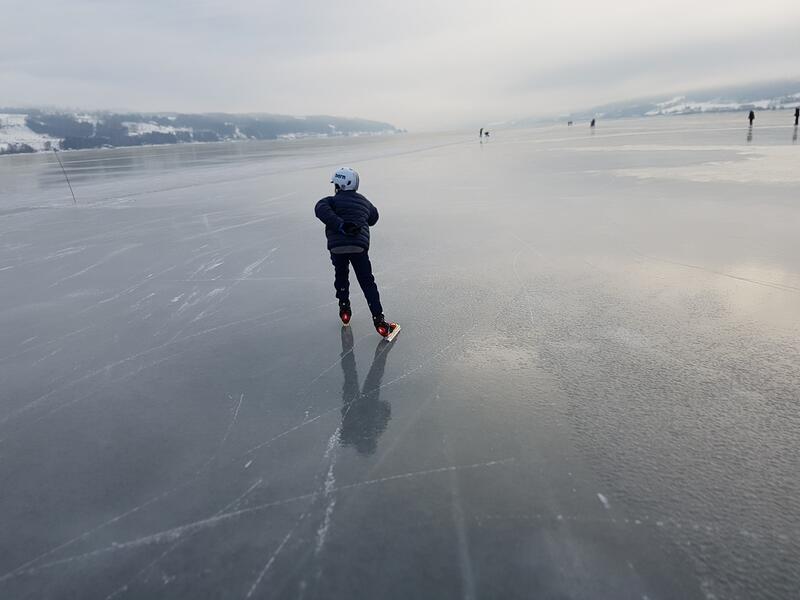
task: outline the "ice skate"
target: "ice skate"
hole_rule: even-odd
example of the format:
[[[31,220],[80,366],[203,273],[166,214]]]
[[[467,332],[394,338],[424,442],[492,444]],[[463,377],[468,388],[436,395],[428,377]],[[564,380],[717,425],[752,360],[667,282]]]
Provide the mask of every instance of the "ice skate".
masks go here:
[[[342,322],[344,326],[349,326],[352,315],[350,304],[348,299],[347,301],[339,301],[339,315]]]
[[[393,322],[387,322],[382,314],[373,317],[374,324],[377,332],[389,342],[393,341],[400,331],[400,325]]]

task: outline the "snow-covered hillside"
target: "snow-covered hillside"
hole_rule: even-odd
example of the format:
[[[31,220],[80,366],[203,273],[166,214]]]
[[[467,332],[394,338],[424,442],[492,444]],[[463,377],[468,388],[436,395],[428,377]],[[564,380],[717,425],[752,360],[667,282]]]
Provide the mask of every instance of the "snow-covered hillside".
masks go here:
[[[61,139],[45,134],[36,133],[26,125],[26,114],[16,114],[0,113],[0,153],[50,150],[51,147],[58,147]],[[26,147],[32,149],[27,151]]]
[[[303,117],[263,114],[243,115],[221,114],[197,114],[81,113],[27,109],[0,109],[0,154],[34,152],[52,148],[76,149],[198,142],[209,142],[365,135],[376,135],[399,132],[395,127],[387,123],[359,119],[324,116],[307,116]]]
[[[663,102],[657,102],[653,108],[645,112],[644,116],[669,115],[688,114],[712,112],[729,112],[745,110],[767,110],[793,107],[800,103],[800,93],[780,97],[744,102],[731,102],[720,99],[707,101],[693,101],[684,96],[679,96]]]

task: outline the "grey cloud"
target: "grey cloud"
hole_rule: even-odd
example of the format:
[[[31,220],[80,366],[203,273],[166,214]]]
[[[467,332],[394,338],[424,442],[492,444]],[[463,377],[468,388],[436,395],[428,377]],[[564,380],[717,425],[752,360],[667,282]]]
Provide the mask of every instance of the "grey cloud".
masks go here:
[[[4,52],[0,56],[1,104],[62,104],[100,109],[105,105],[136,110],[225,111],[301,113],[332,113],[383,120],[414,129],[439,129],[573,108],[710,81],[742,81],[790,69],[798,48],[793,0],[761,0],[757,11],[743,0],[727,0],[724,9],[688,0],[616,0],[603,6],[587,0],[542,5],[520,0],[441,0],[432,3],[424,0],[358,0],[290,2],[243,0],[115,0],[26,1],[2,0],[15,25],[4,29]]]
[[[696,39],[686,41],[678,40],[671,46],[648,49],[622,49],[608,56],[585,55],[581,60],[549,69],[541,69],[508,87],[509,94],[546,89],[612,85],[636,80],[646,75],[668,76],[687,79],[720,70],[740,73],[742,82],[762,77],[762,65],[791,56],[791,49],[799,50],[796,28],[787,26],[754,34],[741,38]],[[771,44],[764,44],[764,39],[769,39]]]

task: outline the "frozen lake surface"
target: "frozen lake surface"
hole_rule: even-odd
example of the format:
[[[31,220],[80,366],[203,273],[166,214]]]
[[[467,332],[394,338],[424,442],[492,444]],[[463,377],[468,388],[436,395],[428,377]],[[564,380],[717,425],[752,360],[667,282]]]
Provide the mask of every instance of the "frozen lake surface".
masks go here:
[[[601,122],[593,135],[585,125],[498,132],[484,145],[472,134],[156,147],[63,153],[78,201],[75,207],[52,155],[3,157],[0,168],[0,598],[81,598],[538,598],[542,599],[797,598],[800,588],[800,151],[788,111],[760,114],[750,134],[742,114]],[[315,201],[328,193],[330,172],[344,163],[361,171],[362,190],[381,210],[371,253],[387,316],[404,326],[393,346],[378,340],[360,292],[354,294],[352,329],[340,329],[322,226],[312,215]]]

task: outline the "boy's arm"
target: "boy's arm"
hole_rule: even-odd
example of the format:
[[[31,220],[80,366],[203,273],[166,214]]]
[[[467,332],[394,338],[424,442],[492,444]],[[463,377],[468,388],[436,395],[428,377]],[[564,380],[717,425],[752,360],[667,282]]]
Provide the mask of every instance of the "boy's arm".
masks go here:
[[[315,216],[328,227],[337,230],[341,229],[344,223],[344,222],[334,211],[330,204],[330,198],[323,198],[316,203],[315,210]]]
[[[379,214],[376,207],[370,203],[370,209],[368,219],[368,226],[374,226],[377,222],[379,218]]]

